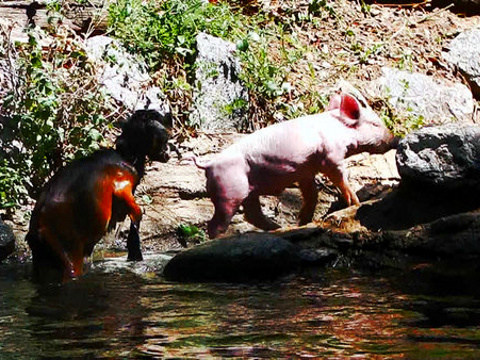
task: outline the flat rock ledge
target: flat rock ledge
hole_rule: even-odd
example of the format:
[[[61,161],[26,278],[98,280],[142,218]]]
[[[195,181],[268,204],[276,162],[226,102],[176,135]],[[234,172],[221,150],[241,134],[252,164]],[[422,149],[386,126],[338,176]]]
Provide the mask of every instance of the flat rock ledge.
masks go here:
[[[351,267],[371,270],[384,269],[411,269],[420,264],[438,261],[439,259],[464,261],[480,258],[480,211],[474,211],[444,216],[428,223],[416,225],[406,229],[390,230],[371,230],[362,225],[362,216],[361,208],[352,207],[331,215],[325,223],[286,231],[277,231],[272,233],[252,232],[212,241],[186,250],[176,255],[165,266],[163,274],[167,280],[185,282],[246,282],[270,280],[295,272],[300,272],[308,268]]]

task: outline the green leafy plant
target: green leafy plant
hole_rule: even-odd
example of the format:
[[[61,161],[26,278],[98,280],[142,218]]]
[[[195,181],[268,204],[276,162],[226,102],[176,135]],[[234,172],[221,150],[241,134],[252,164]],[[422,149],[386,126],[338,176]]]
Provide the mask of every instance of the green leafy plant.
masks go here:
[[[17,169],[13,168],[6,159],[2,159],[0,163],[0,203],[2,209],[9,209],[15,207],[17,204],[17,200],[25,197],[28,195],[26,189],[23,185],[23,180]]]
[[[283,117],[290,111],[284,107],[286,96],[290,96],[294,89],[288,80],[288,75],[307,50],[295,38],[293,25],[298,19],[289,20],[285,23],[279,23],[261,11],[245,16],[241,6],[224,1],[214,4],[201,0],[168,0],[160,2],[136,0],[117,0],[111,4],[109,12],[109,26],[111,34],[120,39],[129,51],[141,55],[146,59],[151,72],[165,91],[171,104],[176,125],[184,129],[189,127],[188,112],[191,103],[193,90],[191,86],[181,85],[191,83],[195,75],[193,64],[196,53],[196,37],[201,31],[234,42],[237,46],[237,53],[242,63],[242,70],[239,76],[249,91],[249,104],[232,103],[225,107],[225,112],[233,112],[240,107],[248,107],[250,123],[245,125],[245,130],[261,127],[277,119],[276,115]],[[323,0],[312,2],[301,10],[305,16],[301,23],[311,21],[318,16],[336,16],[331,3]],[[300,112],[317,106],[297,106]],[[215,78],[217,69],[213,68],[210,75]]]
[[[187,242],[191,242],[197,244],[207,241],[207,236],[205,232],[197,227],[198,226],[192,225],[180,224],[177,228],[177,235],[180,243],[185,247],[187,246]]]
[[[135,0],[119,0],[111,4],[109,12],[109,22],[110,32],[122,41],[128,50],[143,55],[152,69],[157,69],[165,59],[169,59],[177,57],[186,58],[194,56],[196,51],[196,35],[203,31],[207,31],[212,35],[225,38],[232,31],[239,18],[232,12],[227,4],[221,3],[215,5],[199,0],[172,0],[159,2]]]
[[[1,110],[4,129],[4,144],[0,160],[2,165],[1,170],[0,194],[5,194],[1,198],[0,208],[10,207],[23,201],[27,193],[34,197],[51,174],[72,159],[85,156],[98,148],[103,139],[103,135],[112,129],[106,118],[107,114],[112,111],[112,104],[107,96],[103,94],[96,79],[95,69],[86,54],[81,42],[75,40],[75,35],[65,28],[60,26],[53,41],[49,37],[49,46],[42,46],[48,34],[33,29],[28,31],[29,42],[18,46],[14,51],[19,55],[14,70],[18,83],[3,99]],[[3,44],[12,48],[14,44]]]
[[[382,101],[384,105],[382,108],[380,115],[387,127],[391,130],[394,135],[402,137],[412,131],[420,128],[425,125],[425,119],[423,115],[414,114],[412,109],[404,99],[409,98],[407,93],[410,88],[409,80],[403,79],[399,81],[403,85],[402,95],[398,100],[399,103],[403,105],[404,110],[402,111],[394,110],[390,104],[391,95],[387,95],[385,99]],[[390,89],[387,88],[387,94],[390,94]]]
[[[285,92],[282,86],[286,78],[286,69],[284,65],[277,62],[272,58],[272,53],[269,44],[268,38],[264,33],[260,32],[260,34],[255,33],[251,33],[242,40],[248,43],[246,50],[241,52],[240,54],[244,67],[241,77],[248,89],[262,95],[267,98],[270,99],[280,96]]]
[[[386,126],[390,129],[395,136],[403,137],[410,132],[414,130],[419,129],[425,125],[425,118],[421,115],[415,115],[410,112],[399,114],[391,109],[389,106],[380,113],[380,117],[384,122]]]
[[[227,115],[230,115],[238,111],[242,111],[248,108],[248,103],[245,99],[241,98],[236,98],[232,103],[228,104],[224,107],[224,110]]]

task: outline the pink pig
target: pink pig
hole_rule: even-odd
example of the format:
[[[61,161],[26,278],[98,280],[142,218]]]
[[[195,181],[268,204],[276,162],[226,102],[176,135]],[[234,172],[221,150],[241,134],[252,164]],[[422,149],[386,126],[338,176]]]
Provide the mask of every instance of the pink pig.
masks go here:
[[[382,153],[393,147],[394,138],[379,118],[367,104],[350,95],[336,95],[331,98],[327,113],[306,116],[275,124],[250,134],[221,152],[213,160],[206,164],[200,164],[194,159],[196,166],[206,171],[208,193],[215,207],[215,212],[208,224],[208,235],[213,239],[226,230],[234,214],[243,204],[246,221],[263,230],[273,230],[281,227],[264,216],[261,210],[259,195],[278,195],[288,186],[297,181],[303,197],[303,205],[299,214],[299,226],[311,222],[317,202],[318,192],[315,182],[315,175],[321,171],[340,189],[348,204],[359,204],[358,198],[348,184],[343,162],[345,158],[361,152]]]

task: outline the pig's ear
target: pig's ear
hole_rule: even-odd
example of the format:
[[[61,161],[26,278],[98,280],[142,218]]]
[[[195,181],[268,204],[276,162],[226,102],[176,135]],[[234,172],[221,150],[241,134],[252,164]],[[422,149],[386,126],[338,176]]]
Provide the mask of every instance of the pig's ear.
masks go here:
[[[341,99],[340,110],[341,117],[345,122],[346,126],[354,126],[357,124],[360,117],[360,105],[354,97],[350,95],[342,95]]]
[[[340,95],[336,94],[330,98],[329,104],[327,110],[328,111],[339,109],[341,104],[342,98]]]

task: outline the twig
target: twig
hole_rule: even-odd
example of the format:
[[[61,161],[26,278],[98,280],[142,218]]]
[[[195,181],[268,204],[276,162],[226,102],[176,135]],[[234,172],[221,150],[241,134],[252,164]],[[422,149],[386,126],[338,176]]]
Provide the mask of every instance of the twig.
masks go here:
[[[379,3],[375,1],[374,3],[379,6],[390,7],[411,7],[413,8],[418,7],[423,5],[427,5],[431,3],[431,0],[424,0],[424,1],[417,3],[413,2],[409,3],[389,3],[383,4],[385,3]]]
[[[433,12],[430,14],[426,15],[415,23],[416,24],[418,24],[428,20],[435,16],[436,16],[444,12],[454,6],[454,3],[451,3],[451,4],[437,11]]]

